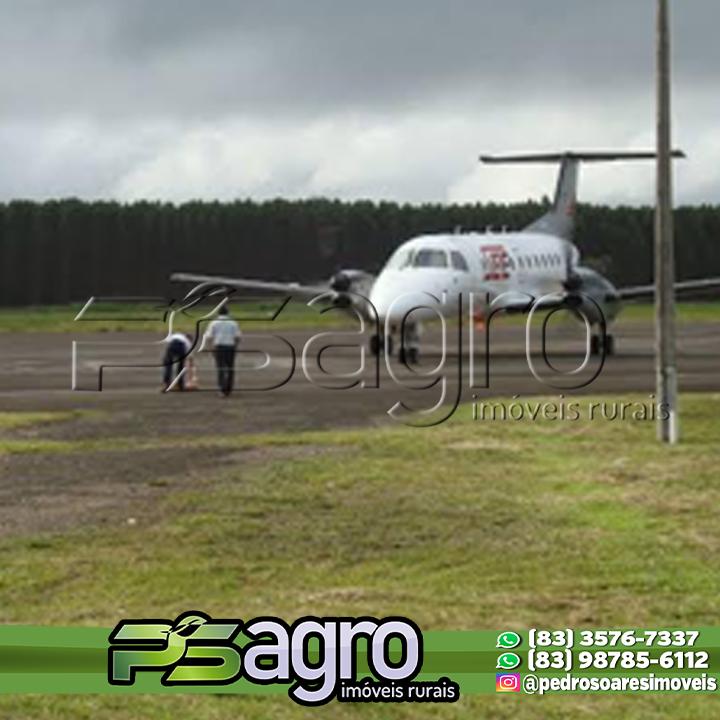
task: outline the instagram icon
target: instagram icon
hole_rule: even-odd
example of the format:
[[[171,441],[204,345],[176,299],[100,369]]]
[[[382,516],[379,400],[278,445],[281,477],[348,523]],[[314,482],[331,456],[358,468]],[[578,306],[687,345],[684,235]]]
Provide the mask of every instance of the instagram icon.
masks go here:
[[[501,693],[520,692],[521,681],[521,677],[519,673],[515,673],[511,674],[496,674],[496,692]]]

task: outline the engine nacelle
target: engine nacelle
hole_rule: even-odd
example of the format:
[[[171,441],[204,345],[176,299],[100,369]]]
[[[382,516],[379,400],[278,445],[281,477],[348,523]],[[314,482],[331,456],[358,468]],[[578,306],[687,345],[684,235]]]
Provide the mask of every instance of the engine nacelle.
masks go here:
[[[345,269],[339,271],[330,278],[329,284],[330,290],[334,293],[333,306],[344,309],[352,309],[358,302],[357,295],[367,298],[374,282],[374,276],[361,270]]]
[[[578,266],[572,274],[572,286],[565,285],[568,292],[568,304],[589,320],[593,324],[599,324],[603,319],[608,322],[614,319],[618,312],[620,303],[616,289],[606,278],[590,268]]]

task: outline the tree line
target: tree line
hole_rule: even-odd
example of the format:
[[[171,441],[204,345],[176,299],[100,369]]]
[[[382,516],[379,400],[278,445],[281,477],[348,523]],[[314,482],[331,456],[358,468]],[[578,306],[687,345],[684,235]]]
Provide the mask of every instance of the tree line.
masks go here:
[[[345,202],[324,199],[256,201],[167,203],[146,201],[127,204],[110,201],[89,202],[67,199],[47,202],[14,201],[0,205],[0,305],[36,305],[81,302],[92,296],[174,296],[167,278],[174,271],[293,281],[316,281],[327,278],[341,268],[357,268],[376,272],[399,243],[419,234],[461,230],[521,229],[547,210],[548,200],[515,204],[415,205],[365,201]],[[586,264],[594,266],[619,286],[648,283],[652,277],[653,209],[580,205],[576,240]],[[681,207],[676,214],[676,254],[680,279],[720,274],[720,206]]]

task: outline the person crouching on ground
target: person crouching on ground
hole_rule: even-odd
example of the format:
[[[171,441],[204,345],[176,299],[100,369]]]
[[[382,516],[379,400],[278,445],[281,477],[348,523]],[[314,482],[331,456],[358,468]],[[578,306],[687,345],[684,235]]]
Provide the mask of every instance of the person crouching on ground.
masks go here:
[[[192,347],[192,341],[188,336],[182,333],[174,333],[165,338],[166,348],[163,363],[164,368],[162,392],[167,392],[171,387],[179,389],[181,391],[185,391],[185,364]]]
[[[218,387],[222,396],[227,397],[232,393],[234,382],[234,364],[237,347],[241,336],[241,331],[236,321],[230,317],[227,307],[223,305],[218,314],[220,316],[209,325],[206,335],[211,340],[218,374]]]

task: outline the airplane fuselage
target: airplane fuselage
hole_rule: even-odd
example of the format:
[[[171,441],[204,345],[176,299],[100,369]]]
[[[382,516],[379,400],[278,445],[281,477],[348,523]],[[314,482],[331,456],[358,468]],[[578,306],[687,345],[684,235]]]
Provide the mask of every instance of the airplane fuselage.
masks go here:
[[[527,304],[527,298],[539,299],[554,295],[566,296],[568,287],[568,268],[573,268],[574,278],[582,284],[582,292],[597,302],[607,320],[613,320],[619,305],[613,301],[614,288],[610,282],[590,269],[581,267],[578,249],[568,241],[549,234],[526,232],[492,233],[434,234],[416,237],[402,244],[391,256],[374,283],[369,298],[382,322],[402,322],[409,312],[418,322],[436,316],[438,310],[448,315],[455,312],[459,295],[467,303],[472,293],[476,305],[488,298],[493,310],[514,309]],[[424,295],[429,306],[430,295],[439,300],[434,309],[420,307]]]

